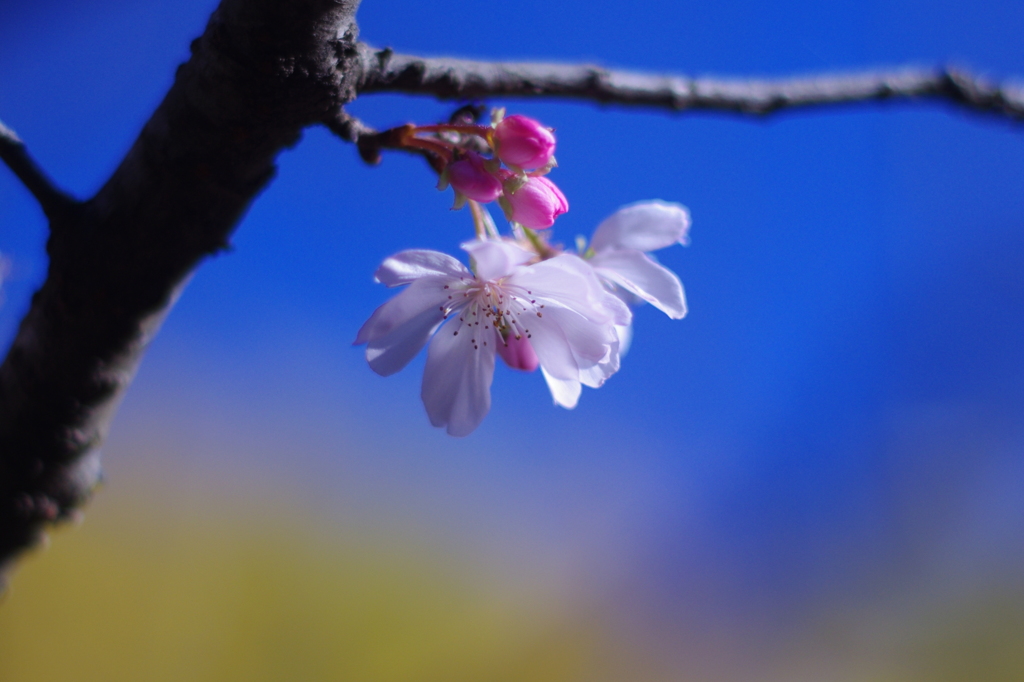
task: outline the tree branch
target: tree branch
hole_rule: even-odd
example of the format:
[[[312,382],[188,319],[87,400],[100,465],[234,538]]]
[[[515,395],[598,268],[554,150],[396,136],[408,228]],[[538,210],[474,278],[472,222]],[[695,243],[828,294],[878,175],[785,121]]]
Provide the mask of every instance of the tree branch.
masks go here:
[[[997,86],[963,71],[947,68],[933,70],[907,67],[888,71],[822,75],[768,80],[695,78],[605,69],[599,66],[543,63],[497,63],[444,58],[426,58],[393,53],[390,49],[379,50],[360,44],[363,71],[359,93],[390,92],[429,95],[442,99],[468,99],[498,97],[554,97],[585,100],[601,103],[685,111],[721,111],[761,116],[790,109],[870,101],[924,99],[949,102],[974,111],[992,113],[1017,121],[1024,119],[1024,87]]]
[[[0,369],[0,568],[40,538],[46,523],[73,515],[99,477],[98,449],[117,405],[132,378],[145,349],[193,269],[206,257],[222,249],[251,202],[273,176],[277,154],[297,142],[303,129],[318,122],[354,98],[358,65],[354,14],[359,0],[223,0],[200,38],[193,43],[191,60],[179,68],[174,84],[114,174],[98,193],[76,211],[51,215],[48,277],[38,292]],[[55,193],[12,136],[4,144],[16,171],[46,207]]]
[[[51,220],[57,219],[62,215],[78,205],[76,201],[55,186],[29,154],[24,144],[13,131],[0,120],[0,157],[37,200],[47,217]]]

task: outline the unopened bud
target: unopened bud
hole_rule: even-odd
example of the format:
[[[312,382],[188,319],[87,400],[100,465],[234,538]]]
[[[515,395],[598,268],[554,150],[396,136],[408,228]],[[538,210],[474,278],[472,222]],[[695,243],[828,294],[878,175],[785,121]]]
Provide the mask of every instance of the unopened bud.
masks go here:
[[[483,203],[494,201],[502,192],[502,183],[484,167],[484,161],[482,157],[474,152],[469,152],[466,157],[451,164],[447,168],[447,180],[455,190],[470,199]]]
[[[550,130],[544,127],[536,120],[520,115],[514,115],[502,119],[496,126],[493,134],[498,158],[508,165],[526,169],[533,169],[547,166],[553,157],[555,146],[555,139]]]
[[[552,226],[556,217],[568,211],[569,207],[566,198],[556,185],[545,177],[528,177],[525,183],[513,192],[506,191],[505,198],[511,210],[510,219],[528,228],[535,229],[544,229]]]

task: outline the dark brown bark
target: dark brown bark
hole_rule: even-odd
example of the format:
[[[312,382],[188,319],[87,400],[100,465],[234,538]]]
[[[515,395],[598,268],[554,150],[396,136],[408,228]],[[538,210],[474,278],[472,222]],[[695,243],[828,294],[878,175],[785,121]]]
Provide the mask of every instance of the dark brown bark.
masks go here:
[[[174,84],[115,173],[91,200],[46,211],[51,220],[48,279],[38,292],[0,371],[0,564],[37,542],[46,523],[69,516],[86,497],[99,477],[98,451],[113,413],[135,372],[143,352],[190,273],[203,258],[224,248],[246,208],[272,177],[278,152],[296,143],[304,127],[325,119],[355,96],[357,64],[355,11],[359,0],[224,0],[193,47],[191,59],[179,69]],[[43,206],[61,203],[49,196]]]

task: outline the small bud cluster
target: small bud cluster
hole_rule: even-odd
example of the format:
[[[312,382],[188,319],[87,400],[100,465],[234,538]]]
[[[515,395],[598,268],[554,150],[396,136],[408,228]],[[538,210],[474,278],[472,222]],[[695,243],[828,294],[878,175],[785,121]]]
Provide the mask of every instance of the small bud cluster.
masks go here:
[[[415,127],[412,133],[436,133],[437,137],[429,141],[431,151],[437,152],[439,147],[445,150],[445,164],[439,183],[439,190],[452,186],[456,196],[454,208],[460,208],[469,200],[481,203],[498,202],[508,220],[530,229],[545,229],[551,227],[558,216],[568,211],[568,200],[555,184],[545,177],[556,164],[554,155],[555,141],[552,131],[533,119],[519,115],[504,117],[504,110],[497,110],[490,125],[445,124]],[[413,144],[422,145],[428,141],[413,137]]]

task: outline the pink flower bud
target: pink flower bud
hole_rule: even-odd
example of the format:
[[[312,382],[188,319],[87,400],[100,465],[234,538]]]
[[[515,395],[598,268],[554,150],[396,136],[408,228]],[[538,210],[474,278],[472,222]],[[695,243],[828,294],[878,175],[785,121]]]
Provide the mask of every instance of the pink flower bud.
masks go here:
[[[514,115],[505,118],[497,124],[493,133],[498,158],[505,163],[526,169],[541,168],[550,162],[555,148],[555,139],[551,132],[534,119],[519,115]]]
[[[503,344],[499,339],[496,350],[498,354],[506,363],[511,368],[529,372],[535,371],[539,365],[539,360],[530,342],[525,336],[521,336],[517,339],[515,335],[509,335]]]
[[[544,229],[552,226],[556,217],[568,211],[569,207],[566,198],[556,185],[545,177],[527,177],[526,183],[512,193],[505,192],[505,197],[511,208],[510,219],[530,229]]]
[[[470,199],[483,203],[494,201],[502,192],[501,182],[484,167],[484,160],[480,155],[473,152],[467,152],[467,157],[448,165],[448,180],[453,188]]]

